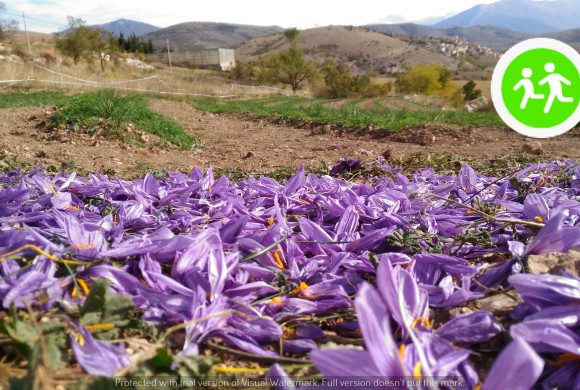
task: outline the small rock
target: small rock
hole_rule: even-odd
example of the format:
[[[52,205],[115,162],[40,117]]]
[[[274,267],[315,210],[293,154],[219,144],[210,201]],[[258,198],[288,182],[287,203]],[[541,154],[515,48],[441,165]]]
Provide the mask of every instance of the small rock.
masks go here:
[[[533,155],[541,155],[543,152],[542,144],[538,141],[528,141],[522,146],[522,151]]]
[[[529,255],[527,259],[527,265],[531,273],[538,274],[544,274],[548,273],[554,275],[561,275],[561,271],[565,271],[577,277],[580,275],[580,247],[576,247],[571,249],[568,253],[550,253],[542,255]]]
[[[250,158],[256,155],[255,154],[255,153],[251,151],[250,151],[246,154],[247,155],[241,158],[244,159]]]
[[[478,301],[481,309],[490,312],[495,315],[505,315],[509,313],[517,306],[521,303],[523,303],[523,301],[518,293],[514,291],[510,291],[502,294],[498,294],[483,298]]]
[[[23,150],[28,151],[29,149],[29,147],[27,146],[25,146],[24,145]]]

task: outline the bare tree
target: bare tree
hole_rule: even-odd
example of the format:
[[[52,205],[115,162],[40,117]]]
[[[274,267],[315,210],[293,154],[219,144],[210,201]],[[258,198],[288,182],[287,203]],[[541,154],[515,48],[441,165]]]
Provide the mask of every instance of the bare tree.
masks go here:
[[[19,25],[17,21],[13,19],[6,19],[0,18],[0,41],[5,39],[5,31],[10,30],[14,30],[18,29],[18,25]],[[0,2],[0,16],[6,11],[6,7],[4,2]]]

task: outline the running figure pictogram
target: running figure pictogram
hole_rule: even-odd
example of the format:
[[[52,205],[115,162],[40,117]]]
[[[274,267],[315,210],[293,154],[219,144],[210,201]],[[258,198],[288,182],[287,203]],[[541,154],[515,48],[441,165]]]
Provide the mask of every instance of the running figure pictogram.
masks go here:
[[[545,96],[540,94],[535,94],[533,84],[530,78],[533,74],[531,68],[524,68],[521,73],[524,78],[517,83],[513,88],[514,91],[517,91],[520,87],[524,87],[524,94],[523,99],[520,105],[520,109],[525,109],[529,99],[544,99]]]
[[[571,82],[558,73],[553,73],[555,70],[555,65],[552,63],[546,63],[544,68],[546,72],[551,73],[539,82],[540,86],[546,83],[548,83],[550,89],[550,93],[544,109],[544,113],[548,113],[551,108],[555,98],[557,97],[559,101],[564,102],[573,102],[575,98],[569,97],[564,97],[562,93],[562,83],[567,85],[571,85]]]

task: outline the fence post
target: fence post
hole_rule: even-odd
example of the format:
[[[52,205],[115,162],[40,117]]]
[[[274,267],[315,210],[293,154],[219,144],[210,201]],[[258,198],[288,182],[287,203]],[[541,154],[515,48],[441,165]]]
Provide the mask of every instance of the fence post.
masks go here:
[[[171,59],[169,43],[169,39],[167,39],[167,46],[168,58],[170,70],[170,72],[172,72],[172,68]]]

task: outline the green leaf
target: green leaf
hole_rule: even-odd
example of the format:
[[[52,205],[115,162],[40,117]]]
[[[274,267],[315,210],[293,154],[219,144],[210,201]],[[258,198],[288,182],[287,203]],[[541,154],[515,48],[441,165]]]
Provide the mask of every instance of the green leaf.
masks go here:
[[[188,357],[189,356],[175,355],[172,361],[179,366],[177,371],[181,378],[194,378],[202,380],[207,379],[212,370],[212,366],[220,362],[219,358],[212,356],[205,356],[201,355]]]
[[[42,330],[48,352],[49,360],[47,363],[50,368],[57,370],[65,368],[68,362],[67,345],[67,337],[65,332],[66,328],[61,322],[56,320],[45,323],[40,324]]]
[[[81,317],[80,322],[84,325],[110,324],[114,326],[112,329],[99,332],[98,337],[104,340],[112,339],[118,337],[120,332],[120,328],[125,328],[131,324],[131,318],[136,310],[132,300],[129,296],[115,294],[109,287],[111,283],[109,280],[102,279],[96,281],[92,286],[86,299],[80,310]]]

